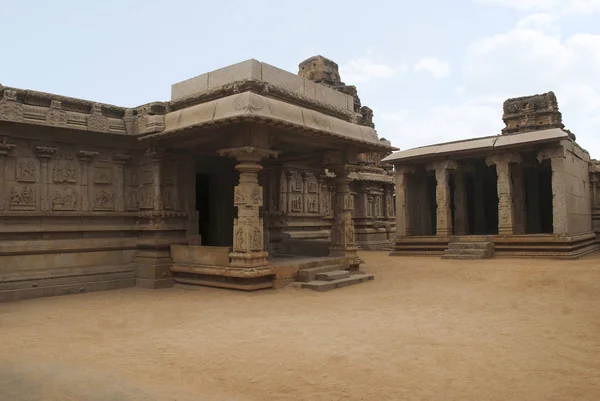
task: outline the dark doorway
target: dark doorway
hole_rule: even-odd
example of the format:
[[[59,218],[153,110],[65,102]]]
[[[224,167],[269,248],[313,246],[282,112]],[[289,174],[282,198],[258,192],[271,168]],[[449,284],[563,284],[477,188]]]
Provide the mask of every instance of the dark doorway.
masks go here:
[[[210,223],[210,190],[211,176],[206,174],[196,174],[196,209],[198,213],[199,234],[201,235],[201,241],[202,245],[211,245],[210,230],[209,231]]]
[[[552,202],[553,198],[552,185],[552,172],[550,162],[544,160],[544,163],[532,167],[524,168],[525,192],[525,204],[527,216],[526,221],[526,234],[532,234],[553,233],[553,207]]]
[[[436,182],[435,171],[430,171],[427,173],[426,190],[428,201],[427,203],[429,207],[430,220],[431,226],[430,235],[436,235],[437,229],[437,211]]]

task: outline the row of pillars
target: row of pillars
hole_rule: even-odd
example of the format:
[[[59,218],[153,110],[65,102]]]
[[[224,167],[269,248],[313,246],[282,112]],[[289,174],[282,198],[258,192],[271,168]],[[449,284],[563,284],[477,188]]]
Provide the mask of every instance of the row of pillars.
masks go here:
[[[459,167],[455,161],[445,160],[427,164],[426,169],[435,171],[436,185],[436,200],[437,236],[466,235],[468,231],[468,217],[465,175],[469,168]],[[515,153],[489,155],[486,159],[486,165],[496,167],[498,203],[498,235],[525,234],[525,195],[524,178],[520,155]],[[538,162],[550,158],[552,167],[553,212],[554,234],[562,234],[567,233],[564,162],[564,151],[560,148],[543,151],[538,154]],[[410,190],[408,183],[409,175],[415,171],[412,166],[395,166],[396,182],[397,236],[411,236],[411,223],[408,199]],[[452,171],[454,179],[454,228],[453,226],[451,204],[451,194],[449,182]],[[481,201],[483,197],[482,181],[478,181],[475,186],[475,198]],[[477,204],[475,222],[484,222],[483,208]],[[539,196],[537,189],[529,192],[534,196]]]
[[[234,168],[240,173],[239,183],[234,189],[234,205],[238,210],[238,217],[234,219],[233,242],[233,250],[230,255],[231,261],[230,266],[248,268],[259,267],[268,265],[268,254],[265,250],[264,237],[264,225],[259,213],[259,209],[263,204],[263,189],[258,183],[258,174],[263,168],[260,161],[268,158],[277,157],[278,152],[271,150],[248,146],[221,150],[219,155],[233,157],[238,162]],[[359,263],[355,238],[355,233],[352,212],[354,208],[354,199],[350,189],[351,180],[346,164],[338,163],[327,166],[336,175],[335,182],[335,198],[333,214],[334,220],[332,226],[330,252],[330,256],[342,256],[350,259],[350,265]]]

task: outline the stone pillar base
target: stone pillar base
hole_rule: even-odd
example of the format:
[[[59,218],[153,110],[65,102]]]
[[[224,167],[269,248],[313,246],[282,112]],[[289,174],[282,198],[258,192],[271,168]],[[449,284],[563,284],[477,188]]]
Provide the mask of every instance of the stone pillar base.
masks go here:
[[[137,264],[136,271],[137,286],[141,287],[154,289],[172,287],[174,283],[170,269],[172,262],[168,248],[164,250],[139,250],[135,258]]]
[[[251,268],[257,267],[268,266],[268,260],[267,262],[268,253],[265,251],[259,251],[255,252],[233,252],[228,255],[231,259],[230,266],[234,267]]]

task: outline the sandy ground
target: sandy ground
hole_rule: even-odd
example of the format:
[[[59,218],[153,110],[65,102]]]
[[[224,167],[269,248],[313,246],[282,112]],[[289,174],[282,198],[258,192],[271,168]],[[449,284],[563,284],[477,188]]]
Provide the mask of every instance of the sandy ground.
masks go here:
[[[204,288],[197,291],[175,288],[155,291],[138,288],[0,304],[0,400],[91,400],[95,401],[140,400],[392,400],[600,400],[600,253],[577,261],[491,259],[487,261],[444,261],[438,258],[387,257],[385,252],[363,253],[367,271],[377,274],[374,281],[325,293],[294,288],[250,293]]]

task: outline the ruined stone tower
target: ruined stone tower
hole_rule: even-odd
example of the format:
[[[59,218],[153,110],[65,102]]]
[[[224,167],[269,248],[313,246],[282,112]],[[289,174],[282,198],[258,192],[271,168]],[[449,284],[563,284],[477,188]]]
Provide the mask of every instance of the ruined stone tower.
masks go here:
[[[373,110],[366,106],[361,106],[361,102],[358,96],[356,87],[352,85],[347,85],[341,81],[338,64],[331,60],[320,55],[308,58],[299,64],[299,68],[298,75],[349,95],[354,97],[354,111],[361,114],[359,124],[374,128],[373,119]]]
[[[559,110],[556,95],[551,91],[546,93],[508,99],[504,102],[503,109],[503,120],[506,125],[501,134],[512,134],[528,132],[554,128],[564,129],[564,125],[562,122],[562,115]],[[575,140],[575,136],[569,132],[570,136]]]

